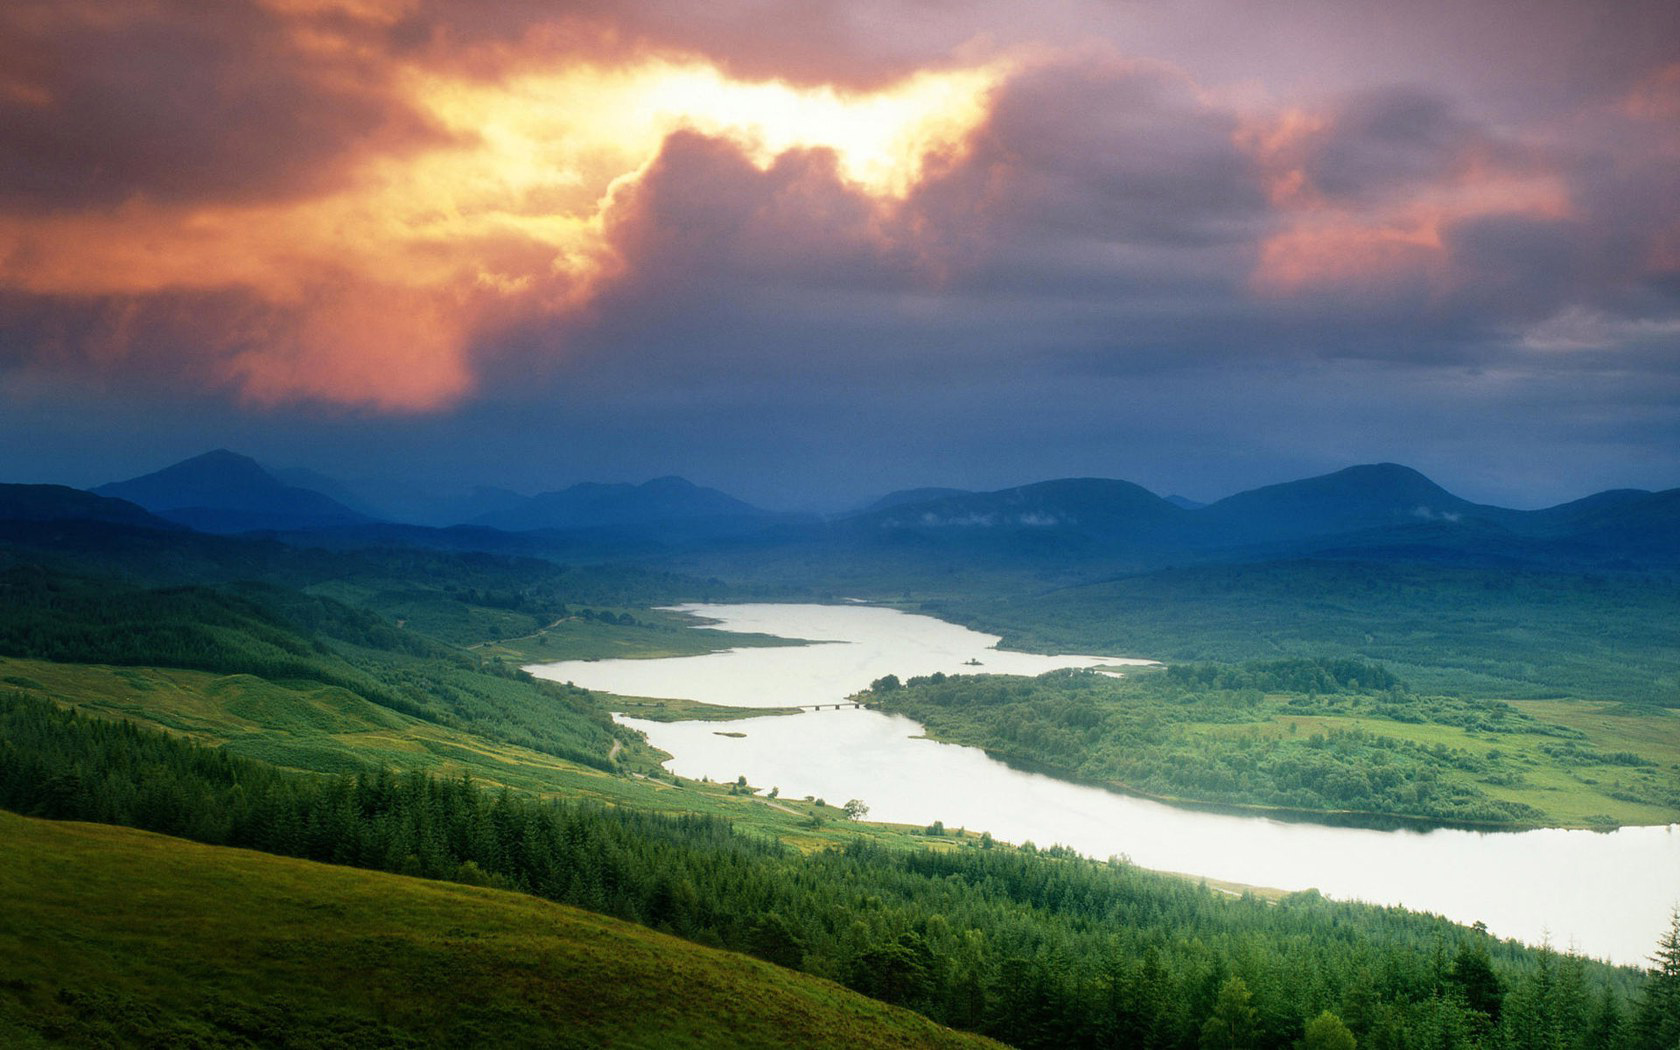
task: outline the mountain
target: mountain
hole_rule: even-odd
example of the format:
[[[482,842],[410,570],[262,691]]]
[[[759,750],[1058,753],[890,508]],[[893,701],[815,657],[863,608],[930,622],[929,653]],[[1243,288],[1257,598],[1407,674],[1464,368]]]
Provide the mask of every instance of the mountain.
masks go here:
[[[60,485],[0,484],[0,520],[37,523],[79,521],[175,530],[181,526],[153,515],[134,503]]]
[[[1541,536],[1565,536],[1582,530],[1601,527],[1655,495],[1647,490],[1618,489],[1604,491],[1570,502],[1534,511],[1502,510],[1491,508],[1506,526],[1524,535]]]
[[[1048,481],[986,493],[961,493],[918,502],[907,502],[867,516],[884,528],[961,529],[1021,528],[1075,528],[1089,532],[1107,534],[1135,531],[1139,526],[1150,527],[1183,513],[1161,498],[1130,482],[1096,478],[1073,478]]]
[[[448,497],[434,497],[424,504],[416,504],[411,516],[420,523],[444,526],[461,524],[485,516],[515,511],[527,503],[530,497],[505,488],[479,485],[464,494]]]
[[[284,484],[254,460],[221,448],[142,476],[92,489],[98,495],[129,500],[164,518],[207,532],[229,533],[264,530],[291,530],[331,527],[367,522],[370,518],[317,491]]]
[[[1473,520],[1490,520],[1500,513],[1494,508],[1486,508],[1454,496],[1417,471],[1396,463],[1354,466],[1327,475],[1268,486],[1232,495],[1194,512],[1197,538],[1202,545],[1239,546],[1295,541],[1338,534],[1433,523],[1449,527]]]
[[[1165,501],[1185,510],[1196,510],[1205,507],[1206,503],[1175,494],[1163,497]]]
[[[719,572],[734,564],[829,565],[864,572],[918,571],[937,562],[995,569],[1015,563],[1076,574],[1124,572],[1194,563],[1320,557],[1378,562],[1605,569],[1671,566],[1680,560],[1680,495],[1631,489],[1611,490],[1538,511],[1481,505],[1458,497],[1410,467],[1383,462],[1245,491],[1208,505],[1157,495],[1131,482],[1098,478],[1058,479],[989,492],[942,488],[907,489],[881,497],[864,510],[825,520],[766,511],[714,489],[669,476],[640,484],[582,484],[532,497],[489,487],[432,507],[431,520],[470,522],[446,528],[373,519],[315,489],[287,484],[249,458],[219,450],[141,478],[100,487],[96,492],[129,504],[54,486],[0,486],[0,531],[11,537],[33,520],[80,522],[76,528],[136,526],[141,532],[123,543],[154,544],[159,517],[212,532],[263,531],[289,543],[342,550],[376,546],[489,551],[582,563],[682,555],[684,571]],[[289,478],[317,481],[350,498],[384,482],[342,486],[322,476],[293,472]],[[98,539],[69,535],[60,546],[80,551]],[[716,564],[691,561],[710,552]],[[357,497],[364,508],[387,505]]]
[[[392,478],[360,478],[350,481],[328,476],[306,468],[290,468],[270,471],[285,484],[319,492],[374,520],[432,527],[454,526],[485,515],[512,510],[524,504],[530,497],[504,488],[478,485],[465,492],[441,494]]]
[[[858,513],[868,513],[911,504],[918,504],[949,497],[975,495],[971,491],[953,488],[924,487],[896,491],[888,494],[870,504]]]
[[[1616,498],[1597,501],[1595,505],[1573,517],[1570,542],[1611,553],[1634,555],[1658,554],[1673,558],[1680,555],[1680,489],[1669,489],[1661,492],[1632,495],[1630,490],[1601,494]]]
[[[1192,542],[1200,549],[1221,554],[1354,557],[1369,560],[1547,567],[1669,564],[1680,555],[1680,491],[1609,490],[1553,507],[1530,511],[1472,503],[1454,495],[1412,468],[1386,463],[1352,467],[1327,475],[1241,492],[1193,513]]]
[[[841,522],[831,537],[845,557],[860,557],[865,549],[896,550],[898,558],[966,557],[992,567],[1012,561],[1077,571],[1133,571],[1176,564],[1314,557],[1380,562],[1477,566],[1586,567],[1665,565],[1680,557],[1680,496],[1617,489],[1544,510],[1528,511],[1476,504],[1452,494],[1412,468],[1383,462],[1242,492],[1205,506],[1185,499],[1162,499],[1131,483],[1105,479],[1062,479],[993,492],[945,494],[933,489],[896,494]]]
[[[327,496],[358,514],[370,519],[388,520],[392,517],[378,501],[346,481],[307,468],[294,467],[290,468],[262,468],[285,486],[307,490]]]
[[[991,492],[947,495],[918,502],[907,502],[853,516],[839,525],[852,541],[907,550],[918,548],[990,559],[1024,559],[1038,563],[1053,562],[1071,564],[1170,545],[1180,518],[1188,514],[1133,483],[1109,479],[1078,478],[1055,480]]]
[[[539,530],[658,529],[681,527],[684,531],[729,531],[770,523],[777,516],[714,489],[701,487],[679,477],[660,477],[640,485],[584,483],[562,490],[542,493],[509,507],[477,516],[469,524],[511,531]]]

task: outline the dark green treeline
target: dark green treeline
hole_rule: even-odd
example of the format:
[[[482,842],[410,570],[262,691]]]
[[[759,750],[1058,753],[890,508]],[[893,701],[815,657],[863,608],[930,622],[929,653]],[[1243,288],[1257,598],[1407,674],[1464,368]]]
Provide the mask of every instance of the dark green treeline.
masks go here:
[[[128,724],[93,720],[22,695],[0,698],[0,805],[32,815],[126,824],[204,841],[418,875],[505,886],[597,910],[842,981],[858,990],[1021,1046],[1200,1048],[1344,1046],[1347,1036],[1375,1048],[1529,1047],[1568,1050],[1672,1050],[1680,1025],[1680,930],[1670,931],[1654,976],[1505,944],[1434,918],[1297,894],[1277,904],[1235,898],[1123,864],[1083,861],[1060,849],[891,850],[861,842],[808,857],[715,819],[532,800],[420,775],[328,777],[289,773]]]

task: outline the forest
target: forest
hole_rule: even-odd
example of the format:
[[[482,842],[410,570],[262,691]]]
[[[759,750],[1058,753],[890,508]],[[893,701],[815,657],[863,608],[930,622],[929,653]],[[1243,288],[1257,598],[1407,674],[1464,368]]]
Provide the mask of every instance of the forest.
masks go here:
[[[1019,1046],[1271,1047],[1308,1046],[1468,1046],[1668,1049],[1680,1031],[1680,920],[1660,938],[1656,969],[1644,976],[1545,948],[1529,949],[1402,909],[1335,903],[1308,892],[1273,902],[1229,895],[1117,861],[1088,861],[1062,849],[971,845],[959,848],[885,849],[861,841],[807,855],[712,818],[523,797],[458,780],[383,773],[330,777],[291,773],[125,723],[87,718],[15,693],[0,701],[0,805],[26,814],[126,824],[206,842],[517,890],[592,909],[839,981],[871,996]]]
[[[742,591],[704,577],[631,567],[567,567],[496,555],[407,550],[331,551],[207,537],[134,538],[136,548],[67,530],[52,551],[0,549],[0,655],[14,662],[0,716],[0,805],[28,815],[129,825],[208,843],[521,892],[586,908],[825,978],[955,1027],[1021,1046],[1296,1047],[1672,1048],[1680,1014],[1680,931],[1652,930],[1657,965],[1650,975],[1505,941],[1428,916],[1295,894],[1278,900],[1217,890],[1053,846],[1008,845],[972,834],[853,827],[833,808],[787,800],[799,817],[756,818],[767,809],[663,775],[644,743],[611,721],[605,700],[578,687],[535,681],[516,667],[531,651],[575,655],[704,650],[718,642],[649,607],[678,599],[792,595],[763,579]],[[1611,747],[1505,701],[1411,685],[1413,670],[1341,652],[1247,661],[1191,661],[1122,679],[1071,673],[1036,679],[913,679],[873,699],[914,713],[935,734],[978,743],[1024,764],[1166,795],[1518,824],[1541,820],[1517,797],[1542,758],[1661,806],[1671,760],[1645,756],[1641,744]],[[1152,760],[1114,769],[1110,736]]]

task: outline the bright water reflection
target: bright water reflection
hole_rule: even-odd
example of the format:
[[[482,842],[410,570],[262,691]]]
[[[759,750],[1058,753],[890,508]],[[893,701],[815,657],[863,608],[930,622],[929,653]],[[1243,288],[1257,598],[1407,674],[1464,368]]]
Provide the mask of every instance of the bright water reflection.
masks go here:
[[[674,757],[667,767],[685,776],[748,780],[791,796],[816,795],[835,804],[857,796],[871,805],[870,819],[988,830],[1003,840],[1062,843],[1096,857],[1124,854],[1142,866],[1291,890],[1315,887],[1330,897],[1406,905],[1536,943],[1549,935],[1554,944],[1625,963],[1644,963],[1680,897],[1680,826],[1624,828],[1612,833],[1548,830],[1517,833],[1374,831],[1189,811],[1013,770],[976,750],[919,739],[920,726],[905,717],[849,709],[733,722],[660,723],[622,718]],[[1055,667],[1118,663],[1098,657],[1041,657],[990,650],[997,639],[927,617],[862,606],[688,606],[727,629],[840,642],[801,648],[740,650],[694,658],[573,662],[530,668],[535,674],[628,695],[675,696],[748,706],[831,702],[883,676],[983,670],[1035,673]]]

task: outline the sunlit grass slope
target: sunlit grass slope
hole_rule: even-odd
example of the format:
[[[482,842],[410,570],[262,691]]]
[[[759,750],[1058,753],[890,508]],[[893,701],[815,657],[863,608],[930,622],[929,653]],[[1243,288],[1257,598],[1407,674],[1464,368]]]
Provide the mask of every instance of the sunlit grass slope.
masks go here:
[[[619,1047],[744,1046],[873,1047],[997,1045],[808,976],[576,909],[502,891],[426,881],[197,844],[123,828],[33,820],[0,811],[0,815],[0,1046],[56,1045],[610,1046]]]
[[[631,739],[618,758],[621,765],[643,774],[612,773],[461,729],[438,725],[384,708],[343,689],[306,682],[276,683],[252,676],[164,668],[69,664],[0,657],[0,703],[10,694],[46,700],[101,719],[125,720],[287,769],[317,773],[416,772],[452,779],[464,775],[485,786],[504,786],[537,796],[585,799],[664,812],[689,812],[722,817],[804,849],[842,844],[859,836],[902,844],[944,846],[954,839],[924,840],[903,827],[847,822],[838,806],[789,797],[770,799],[763,794],[776,785],[753,785],[760,793],[733,790],[731,783],[698,783],[657,771],[664,754]],[[707,706],[675,702],[672,706],[686,716]],[[633,700],[629,708],[644,717],[659,717],[659,709],[637,707]]]
[[[0,657],[0,687],[45,697],[95,715],[128,719],[286,768],[333,773],[371,772],[383,768],[447,775],[466,773],[485,782],[536,792],[554,790],[557,778],[587,775],[596,780],[605,774],[548,754],[416,718],[373,703],[346,689],[309,682],[276,683],[254,676],[165,668],[67,664]]]

